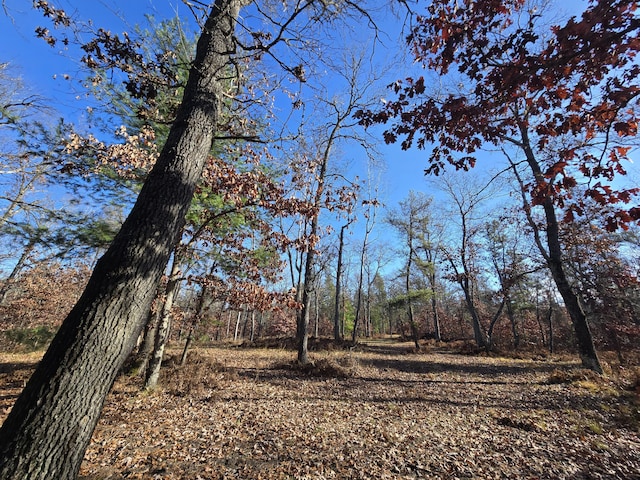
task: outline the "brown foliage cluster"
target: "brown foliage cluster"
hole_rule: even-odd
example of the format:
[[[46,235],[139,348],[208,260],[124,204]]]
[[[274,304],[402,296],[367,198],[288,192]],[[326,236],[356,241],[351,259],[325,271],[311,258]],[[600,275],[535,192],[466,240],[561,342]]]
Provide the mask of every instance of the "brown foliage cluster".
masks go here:
[[[80,296],[89,277],[90,271],[86,265],[80,265],[72,268],[56,262],[40,263],[20,274],[10,285],[6,299],[0,306],[0,314],[2,329],[7,330],[14,328],[32,328],[44,326],[56,329]]]
[[[592,201],[613,207],[605,222],[609,231],[640,220],[640,210],[637,206],[625,207],[640,192],[637,188],[615,189],[609,183],[617,175],[625,174],[623,163],[628,160],[629,144],[637,134],[640,67],[636,60],[640,45],[638,41],[640,22],[636,13],[637,3],[620,0],[590,3],[581,17],[544,32],[538,25],[539,13],[522,0],[498,0],[463,4],[443,0],[431,2],[425,15],[420,16],[407,39],[416,61],[440,74],[446,74],[454,68],[471,83],[467,91],[437,94],[429,90],[425,77],[401,79],[390,86],[397,99],[388,102],[379,111],[357,113],[363,124],[393,123],[384,136],[388,144],[401,140],[403,150],[415,145],[421,148],[432,147],[427,172],[439,174],[448,164],[465,169],[474,166],[476,153],[484,144],[513,145],[539,157],[543,167],[529,186],[534,201],[552,197],[558,206],[566,209],[566,220],[584,214],[585,202]],[[581,175],[592,179],[582,197],[574,197],[572,191]]]
[[[155,133],[150,127],[143,127],[137,134],[130,134],[125,126],[121,126],[113,135],[117,138],[122,139],[122,143],[105,144],[97,139],[92,135],[82,136],[72,131],[64,141],[64,153],[74,158],[93,159],[91,164],[87,165],[80,162],[68,163],[62,166],[63,171],[73,172],[77,171],[84,175],[92,175],[104,173],[108,169],[109,173],[114,174],[123,179],[142,181],[148,172],[155,163],[158,157],[158,148],[155,142]]]

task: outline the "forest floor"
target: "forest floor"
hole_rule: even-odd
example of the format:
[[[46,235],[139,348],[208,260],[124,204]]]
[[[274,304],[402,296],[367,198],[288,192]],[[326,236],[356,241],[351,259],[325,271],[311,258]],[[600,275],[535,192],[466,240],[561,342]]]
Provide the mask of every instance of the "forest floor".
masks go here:
[[[640,401],[637,381],[638,369],[618,369],[605,378],[580,369],[577,362],[558,358],[519,359],[463,355],[436,349],[415,353],[406,342],[374,340],[351,351],[313,352],[314,366],[302,370],[292,362],[295,353],[281,349],[218,347],[195,350],[184,367],[168,364],[161,378],[162,386],[153,392],[141,392],[139,378],[122,375],[113,387],[83,463],[80,479],[396,479],[425,478],[462,479],[640,479]],[[39,356],[35,354],[0,354],[0,421],[4,419]]]

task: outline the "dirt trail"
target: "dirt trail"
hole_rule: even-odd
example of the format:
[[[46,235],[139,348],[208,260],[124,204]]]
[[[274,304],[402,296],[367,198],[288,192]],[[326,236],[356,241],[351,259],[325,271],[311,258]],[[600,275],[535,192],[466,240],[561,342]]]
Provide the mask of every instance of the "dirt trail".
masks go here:
[[[166,369],[161,391],[141,395],[138,380],[124,377],[116,383],[83,464],[82,474],[85,479],[222,479],[335,478],[390,479],[394,478],[553,479],[592,479],[603,478],[640,479],[640,446],[635,403],[603,382],[581,379],[575,363],[525,361],[435,353],[410,353],[410,343],[374,342],[353,351],[315,353],[316,368],[303,373],[292,366],[293,352],[282,350],[219,348],[197,351],[188,367]],[[550,383],[548,379],[560,371],[568,371],[574,380],[568,383]],[[11,396],[9,373],[0,378],[0,396]]]

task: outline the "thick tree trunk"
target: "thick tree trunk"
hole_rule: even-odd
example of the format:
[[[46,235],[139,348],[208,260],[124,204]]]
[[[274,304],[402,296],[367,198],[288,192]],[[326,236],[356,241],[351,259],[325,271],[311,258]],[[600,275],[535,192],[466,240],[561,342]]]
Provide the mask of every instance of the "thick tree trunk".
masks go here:
[[[197,49],[196,58],[185,89],[183,101],[162,153],[144,185],[135,206],[108,250],[98,262],[83,294],[64,322],[0,430],[0,478],[18,480],[70,480],[77,476],[85,451],[101,412],[104,401],[119,370],[133,348],[143,326],[158,283],[182,228],[185,216],[212,145],[214,130],[219,117],[222,94],[219,78],[228,77],[228,57],[233,48],[231,43],[239,5],[239,0],[217,0],[205,25]]]
[[[579,354],[583,367],[601,373],[603,372],[594,344],[587,318],[581,305],[578,297],[572,289],[566,277],[561,260],[559,241],[548,240],[550,250],[550,258],[549,265],[558,290],[564,301],[565,306],[572,321],[577,342]],[[550,238],[549,230],[552,230],[548,227],[548,239]]]
[[[297,355],[297,360],[300,364],[305,365],[309,363],[308,352],[308,334],[310,317],[311,297],[311,293],[314,283],[314,248],[312,245],[306,255],[305,268],[305,277],[303,285],[302,304],[303,306],[298,318],[297,331],[298,350]],[[312,231],[311,235],[315,235],[317,231],[317,213],[312,223]]]
[[[251,316],[251,323],[250,338],[250,342],[253,342],[255,337],[255,310],[253,310]]]
[[[298,315],[297,332],[297,339],[298,345],[297,360],[300,364],[305,365],[309,363],[308,352],[308,336],[310,319],[311,301],[311,296],[315,283],[315,245],[309,245],[305,260],[303,289],[302,294],[302,308]],[[320,201],[323,189],[327,162],[327,157],[321,166],[320,181],[316,194],[314,204],[319,210]],[[318,230],[318,212],[316,212],[312,218],[309,238],[316,238]]]

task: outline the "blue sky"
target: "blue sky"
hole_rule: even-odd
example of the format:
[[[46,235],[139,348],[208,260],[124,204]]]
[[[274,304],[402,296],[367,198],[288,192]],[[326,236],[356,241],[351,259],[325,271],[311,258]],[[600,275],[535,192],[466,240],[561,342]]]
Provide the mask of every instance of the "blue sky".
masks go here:
[[[64,115],[69,122],[82,124],[87,101],[78,82],[83,78],[78,64],[81,54],[75,46],[65,49],[61,44],[53,48],[35,36],[34,30],[36,26],[47,24],[39,12],[34,11],[30,3],[23,0],[5,0],[8,16],[0,13],[0,40],[5,47],[0,57],[0,62],[9,62],[28,88],[50,100],[60,115]],[[144,14],[152,14],[158,19],[173,17],[177,13],[187,16],[191,15],[180,0],[59,0],[53,5],[65,9],[70,16],[83,20],[92,19],[95,28],[101,27],[115,32],[130,31],[137,24],[144,24]],[[380,188],[382,202],[392,207],[407,196],[409,190],[422,191],[432,194],[423,173],[429,151],[416,151],[404,152],[396,145],[388,146],[380,142],[380,149],[386,164]],[[353,167],[361,177],[367,174],[363,171],[362,152],[357,148],[345,148],[341,150],[344,157],[352,160]],[[491,169],[494,163],[489,155],[480,161],[475,174]],[[381,55],[393,54],[393,48],[399,48],[395,38],[389,38],[387,42],[388,50],[378,48]],[[632,178],[638,183],[638,165],[631,166]],[[566,9],[577,3],[582,5],[586,2],[572,2],[566,4]],[[397,34],[399,25],[387,25]],[[393,71],[394,75],[401,77],[406,75],[400,71]],[[85,40],[91,37],[87,32]]]
[[[31,3],[23,0],[5,0],[8,15],[0,15],[0,41],[7,47],[0,58],[1,62],[10,62],[23,79],[26,85],[51,101],[54,106],[66,115],[74,116],[74,110],[84,111],[84,99],[75,99],[81,89],[77,83],[80,79],[79,61],[82,53],[72,45],[68,48],[61,44],[51,47],[44,40],[36,38],[35,31],[36,26],[49,27],[49,22],[43,18],[42,14],[31,7]],[[174,16],[175,9],[187,11],[183,4],[175,6],[174,2],[147,0],[112,1],[61,0],[53,3],[56,7],[64,9],[70,17],[82,20],[92,20],[95,28],[102,28],[116,32],[131,31],[134,25],[144,23],[144,14],[152,14],[160,18]],[[83,34],[86,41],[91,37],[88,32]],[[65,80],[64,75],[69,75],[71,79]]]
[[[46,99],[63,116],[70,122],[81,124],[87,103],[79,82],[82,78],[79,63],[81,53],[73,46],[66,48],[60,44],[53,48],[35,36],[34,29],[38,26],[48,26],[39,12],[35,11],[28,2],[21,0],[6,0],[7,10],[10,16],[0,15],[0,41],[7,47],[0,57],[0,62],[8,62],[13,66],[12,73],[20,75],[27,87]],[[177,12],[189,17],[190,13],[181,1],[152,0],[131,0],[127,1],[111,0],[96,1],[78,0],[59,0],[52,4],[65,10],[71,17],[83,20],[92,19],[95,27],[101,27],[117,33],[131,30],[135,24],[144,24],[144,14],[152,14],[158,19],[173,17]],[[398,147],[381,145],[381,150],[388,166],[382,178],[381,192],[385,203],[394,204],[403,198],[410,189],[418,190],[424,189],[426,184],[423,176],[425,152],[403,153]],[[356,165],[362,153],[343,148],[344,157],[354,157]],[[395,46],[395,38],[386,42]],[[358,172],[362,177],[365,172]],[[87,32],[85,39],[90,38]]]

